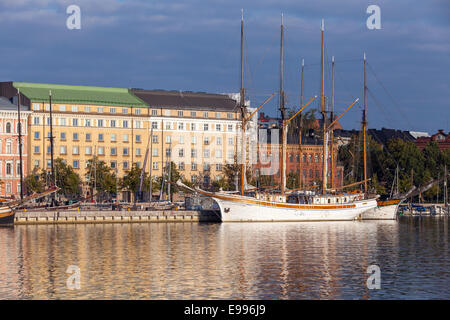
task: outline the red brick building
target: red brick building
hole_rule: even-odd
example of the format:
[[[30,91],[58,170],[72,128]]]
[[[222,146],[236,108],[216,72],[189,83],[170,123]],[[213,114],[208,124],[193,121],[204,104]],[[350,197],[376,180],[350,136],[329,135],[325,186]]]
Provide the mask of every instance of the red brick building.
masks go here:
[[[416,144],[422,151],[428,143],[433,141],[437,143],[441,151],[445,150],[450,148],[450,133],[446,134],[445,134],[444,130],[438,130],[438,132],[430,137],[418,137],[416,140]]]

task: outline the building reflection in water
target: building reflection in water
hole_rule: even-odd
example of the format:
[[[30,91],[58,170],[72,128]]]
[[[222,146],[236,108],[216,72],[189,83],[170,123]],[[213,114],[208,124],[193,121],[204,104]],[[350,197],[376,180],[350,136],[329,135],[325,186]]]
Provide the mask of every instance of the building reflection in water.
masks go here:
[[[366,289],[367,267],[372,264],[380,265],[383,284],[395,286],[405,266],[404,244],[411,251],[410,244],[400,241],[400,223],[395,221],[369,222],[249,223],[204,224],[188,223],[109,224],[17,226],[13,229],[0,230],[0,298],[7,299],[171,299],[364,299],[384,297],[382,293]],[[69,265],[77,265],[81,271],[81,290],[69,290],[66,285],[68,275],[66,271]],[[407,224],[402,230],[408,238],[411,226]],[[447,232],[447,221],[439,227]],[[448,248],[448,240],[443,244]]]

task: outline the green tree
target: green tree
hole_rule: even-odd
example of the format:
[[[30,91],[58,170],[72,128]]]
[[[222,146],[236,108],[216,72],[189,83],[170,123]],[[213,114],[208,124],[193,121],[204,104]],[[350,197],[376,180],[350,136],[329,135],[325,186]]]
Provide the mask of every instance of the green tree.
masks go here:
[[[81,189],[82,181],[79,175],[74,170],[70,165],[67,165],[65,161],[61,158],[57,158],[54,162],[54,166],[56,178],[56,184],[61,190],[57,193],[64,195],[68,198],[72,198],[79,197],[81,193]],[[46,174],[44,171],[44,176]]]
[[[31,173],[24,178],[24,183],[25,189],[27,194],[36,193],[40,193],[44,191],[45,190],[45,186],[44,182],[41,178],[41,173],[40,171],[36,166]]]
[[[104,161],[93,158],[88,161],[87,166],[87,172],[85,176],[87,181],[92,189],[96,187],[97,192],[101,194],[106,194],[108,195],[115,194],[117,189],[117,181],[115,172],[107,165]]]

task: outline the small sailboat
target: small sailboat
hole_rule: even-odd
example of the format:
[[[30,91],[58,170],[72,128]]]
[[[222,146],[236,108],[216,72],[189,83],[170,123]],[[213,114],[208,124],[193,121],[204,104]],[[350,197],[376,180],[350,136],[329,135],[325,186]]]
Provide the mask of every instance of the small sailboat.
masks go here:
[[[54,186],[41,193],[35,193],[31,195],[20,200],[14,200],[5,202],[0,205],[0,226],[10,226],[14,224],[15,210],[20,206],[22,206],[33,200],[52,194],[56,192],[61,188]]]
[[[286,190],[286,141],[287,125],[290,119],[285,118],[283,82],[283,18],[281,25],[280,72],[280,108],[282,119],[281,181],[280,191],[274,192],[247,192],[245,180],[245,125],[247,120],[244,103],[243,74],[243,65],[242,61],[243,51],[243,17],[241,23],[241,90],[240,105],[242,112],[242,143],[241,176],[240,194],[233,194],[229,192],[210,192],[195,188],[191,188],[178,181],[177,185],[206,197],[211,197],[217,202],[220,209],[220,218],[222,222],[241,221],[333,221],[352,220],[358,217],[363,212],[376,207],[375,197],[369,197],[367,193],[338,193],[327,188],[328,164],[328,132],[330,128],[327,120],[325,104],[324,81],[325,68],[324,57],[324,25],[322,21],[322,110],[324,130],[323,145],[324,149],[323,166],[323,176],[322,192]]]

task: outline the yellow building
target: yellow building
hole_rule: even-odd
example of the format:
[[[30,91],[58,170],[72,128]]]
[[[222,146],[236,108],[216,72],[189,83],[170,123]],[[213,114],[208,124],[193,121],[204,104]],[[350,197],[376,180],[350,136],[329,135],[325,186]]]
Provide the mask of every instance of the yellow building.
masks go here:
[[[50,105],[49,96],[51,92],[54,146],[54,158],[62,158],[85,180],[87,162],[95,156],[117,171],[120,178],[135,162],[139,167],[143,166],[147,146],[150,150],[145,171],[149,172],[151,166],[153,176],[161,176],[163,168],[169,161],[173,161],[182,175],[188,180],[198,181],[208,185],[212,180],[221,178],[224,164],[233,162],[236,149],[236,137],[238,133],[240,121],[236,101],[226,95],[172,91],[132,90],[115,88],[11,82],[2,82],[0,86],[0,95],[10,98],[20,89],[23,104],[32,110],[28,123],[28,174],[36,167],[50,171]]]

